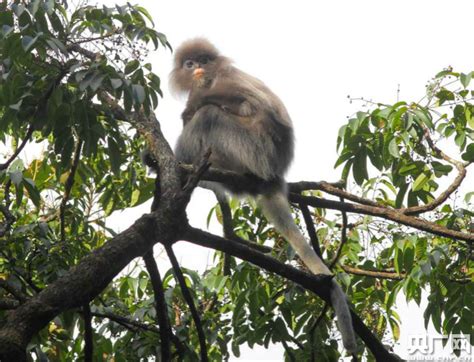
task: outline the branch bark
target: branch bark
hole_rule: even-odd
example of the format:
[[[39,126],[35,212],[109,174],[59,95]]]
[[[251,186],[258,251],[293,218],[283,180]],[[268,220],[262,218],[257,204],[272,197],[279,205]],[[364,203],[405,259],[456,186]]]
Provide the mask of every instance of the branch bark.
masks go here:
[[[228,253],[243,260],[248,261],[266,270],[274,273],[290,280],[313,292],[327,302],[330,303],[329,290],[331,277],[320,275],[313,275],[284,264],[269,256],[234,241],[222,238],[192,227],[188,227],[184,232],[183,239],[195,244]],[[388,352],[380,341],[372,333],[365,325],[357,314],[351,311],[354,330],[363,340],[376,359],[382,361],[399,361],[400,359]]]
[[[348,203],[344,203],[337,201],[307,196],[303,196],[293,193],[289,197],[292,202],[300,203],[304,203],[310,206],[337,210],[361,214],[374,216],[397,222],[397,223],[430,233],[436,235],[454,239],[462,240],[471,243],[474,241],[474,233],[465,233],[458,231],[449,229],[438,224],[410,216],[404,214],[396,210],[382,207],[377,207]]]
[[[182,272],[171,245],[165,243],[165,248],[173,268],[173,272],[180,286],[181,291],[186,302],[189,308],[197,331],[199,341],[201,361],[206,362],[208,361],[207,349],[206,340],[202,325],[199,314],[195,306],[193,298],[187,286]]]
[[[161,351],[161,361],[165,362],[171,360],[171,348],[170,348],[172,336],[173,335],[168,315],[168,309],[165,298],[162,281],[155,259],[154,259],[152,250],[147,253],[143,257],[147,271],[148,271],[153,288],[155,299],[155,306],[157,319],[160,329]]]

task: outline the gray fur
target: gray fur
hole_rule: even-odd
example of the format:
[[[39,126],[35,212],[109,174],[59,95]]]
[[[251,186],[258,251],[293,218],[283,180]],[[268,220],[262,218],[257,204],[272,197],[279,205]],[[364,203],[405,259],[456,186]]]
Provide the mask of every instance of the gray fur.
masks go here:
[[[286,109],[282,102],[264,83],[234,67],[229,59],[222,56],[214,46],[205,39],[199,38],[184,43],[176,52],[173,70],[171,76],[172,90],[189,95],[183,116],[184,127],[176,146],[175,153],[178,160],[185,163],[194,163],[200,159],[209,148],[212,152],[210,158],[212,166],[242,174],[248,174],[270,182],[271,187],[266,190],[259,190],[258,202],[268,218],[290,243],[305,264],[313,273],[331,275],[331,272],[310,246],[293,220],[284,185],[284,176],[293,158],[294,146],[292,122]],[[333,280],[330,294],[345,348],[351,353],[355,352],[356,344],[350,312],[345,295],[339,285]],[[219,197],[223,197],[222,187],[215,183],[205,183],[207,187],[218,191]],[[233,193],[247,190],[232,189]],[[196,75],[195,69],[203,71]]]

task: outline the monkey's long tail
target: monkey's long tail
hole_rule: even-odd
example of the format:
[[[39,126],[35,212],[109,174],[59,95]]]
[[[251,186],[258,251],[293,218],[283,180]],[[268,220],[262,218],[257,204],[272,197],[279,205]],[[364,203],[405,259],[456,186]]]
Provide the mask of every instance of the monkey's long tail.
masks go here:
[[[308,268],[315,274],[333,275],[327,267],[308,243],[298,228],[293,219],[287,197],[283,191],[278,191],[269,195],[264,195],[259,198],[259,203],[262,208],[265,215],[281,234],[285,237]],[[341,288],[333,278],[330,293],[331,303],[335,311],[338,327],[341,334],[344,347],[349,353],[354,354],[357,346],[356,342],[355,333],[352,326],[352,320],[346,296]]]

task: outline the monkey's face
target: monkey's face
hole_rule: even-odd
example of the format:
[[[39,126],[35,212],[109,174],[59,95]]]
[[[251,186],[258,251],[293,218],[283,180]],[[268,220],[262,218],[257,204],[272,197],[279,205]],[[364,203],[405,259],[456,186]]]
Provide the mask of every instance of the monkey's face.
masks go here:
[[[189,81],[191,88],[205,88],[210,87],[215,76],[217,66],[216,65],[216,59],[207,54],[201,54],[196,56],[190,57],[184,60],[182,64],[182,70],[185,74],[185,76]]]
[[[171,90],[177,94],[182,93],[189,94],[190,91],[211,87],[216,79],[221,70],[230,64],[230,60],[222,56],[214,46],[206,38],[197,38],[186,41],[176,49],[174,59],[174,67],[171,73],[170,82]]]

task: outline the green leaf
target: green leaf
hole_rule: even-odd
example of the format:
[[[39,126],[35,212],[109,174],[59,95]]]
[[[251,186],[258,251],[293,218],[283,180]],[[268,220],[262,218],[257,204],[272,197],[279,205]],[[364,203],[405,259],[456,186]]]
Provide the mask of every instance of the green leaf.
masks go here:
[[[23,180],[23,184],[26,189],[28,193],[29,197],[35,206],[39,208],[41,199],[40,193],[36,187],[34,181],[28,178],[24,178]]]
[[[405,251],[404,249],[404,267],[407,272],[411,271],[414,261],[415,249],[412,247],[407,247]]]
[[[460,76],[460,81],[464,88],[467,88],[471,80],[472,76],[472,72],[471,72],[467,74],[461,73]]]
[[[26,35],[22,37],[22,46],[24,50],[24,51],[28,51],[35,43],[39,37],[39,35],[33,38],[33,37]]]
[[[465,110],[465,116],[467,123],[470,128],[474,129],[474,116],[472,110],[474,108],[468,107],[466,107]]]
[[[12,171],[14,172],[9,172],[9,176],[11,181],[18,187],[21,183],[23,179],[23,175],[22,171]]]
[[[446,175],[447,175],[453,170],[453,166],[449,165],[445,165],[439,162],[435,161],[434,160],[431,164],[432,166],[436,177],[440,177]]]
[[[395,203],[395,207],[398,208],[402,207],[404,198],[406,193],[408,189],[408,184],[405,184],[400,187],[396,197]]]
[[[442,88],[435,96],[439,99],[439,104],[441,105],[447,101],[453,101],[455,98],[454,93],[447,89]]]
[[[113,138],[109,137],[107,139],[108,146],[107,151],[107,153],[109,156],[111,164],[111,168],[113,172],[116,176],[120,174],[120,167],[122,162],[121,159],[121,152],[119,147]]]
[[[365,149],[361,149],[356,155],[354,159],[353,175],[355,180],[358,185],[361,185],[364,181],[364,180],[368,179],[367,162],[367,156],[366,151]]]
[[[141,104],[144,102],[146,96],[145,91],[143,86],[138,84],[133,84],[132,87],[133,96],[136,103]]]
[[[135,59],[131,61],[127,63],[127,64],[125,67],[125,74],[129,74],[136,70],[139,66],[140,64],[138,60]]]
[[[120,87],[123,83],[121,79],[117,78],[111,78],[110,81],[113,88],[114,89],[116,89]]]
[[[474,143],[470,143],[466,148],[466,150],[461,156],[462,159],[468,162],[474,162]]]
[[[393,137],[388,146],[388,150],[390,154],[391,155],[395,158],[399,158],[400,156],[399,149],[395,137],[394,139]]]
[[[432,121],[431,116],[429,112],[423,109],[424,110],[417,109],[413,109],[412,111],[415,117],[415,120],[417,120],[421,121],[421,123],[427,126],[431,129],[433,129],[434,126]]]
[[[34,17],[38,10],[41,3],[41,1],[39,0],[34,0],[31,2],[30,9],[31,13]]]
[[[412,190],[415,191],[415,192],[420,190],[423,189],[424,185],[429,181],[431,177],[431,173],[427,171],[424,171],[417,177],[412,186]]]

